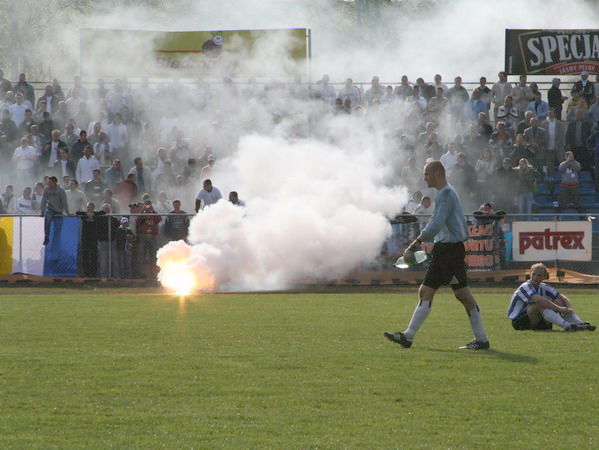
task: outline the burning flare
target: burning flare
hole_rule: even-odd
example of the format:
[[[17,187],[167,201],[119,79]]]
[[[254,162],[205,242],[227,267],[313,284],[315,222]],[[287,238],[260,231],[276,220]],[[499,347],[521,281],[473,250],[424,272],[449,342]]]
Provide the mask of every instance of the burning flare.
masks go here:
[[[158,280],[168,291],[177,295],[184,296],[192,294],[199,291],[213,291],[215,284],[215,277],[211,270],[209,269],[205,259],[200,255],[195,255],[192,248],[188,244],[183,241],[171,242],[157,252],[157,264],[161,269],[158,275]]]
[[[162,269],[159,275],[159,280],[168,291],[180,296],[184,296],[192,294],[197,290],[198,286],[196,282],[195,275],[190,267],[186,263],[182,262],[177,263],[169,262]]]

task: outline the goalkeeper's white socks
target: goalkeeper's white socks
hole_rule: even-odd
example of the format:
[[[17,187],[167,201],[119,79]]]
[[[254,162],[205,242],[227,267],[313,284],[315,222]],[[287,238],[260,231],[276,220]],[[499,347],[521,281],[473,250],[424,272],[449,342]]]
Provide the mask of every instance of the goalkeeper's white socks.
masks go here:
[[[404,333],[407,339],[411,341],[428,316],[430,312],[432,305],[432,301],[423,300],[421,299],[414,311],[412,318],[408,326],[408,328]]]
[[[573,312],[571,313],[563,314],[562,312],[561,317],[565,320],[570,323],[573,323],[578,325],[584,322]]]
[[[559,314],[552,310],[548,309],[543,309],[542,314],[543,318],[549,322],[565,329],[570,328],[570,323],[565,320]]]
[[[471,310],[467,312],[472,330],[476,340],[480,342],[485,342],[488,340],[486,336],[483,324],[482,317],[479,307],[477,306],[476,308]]]

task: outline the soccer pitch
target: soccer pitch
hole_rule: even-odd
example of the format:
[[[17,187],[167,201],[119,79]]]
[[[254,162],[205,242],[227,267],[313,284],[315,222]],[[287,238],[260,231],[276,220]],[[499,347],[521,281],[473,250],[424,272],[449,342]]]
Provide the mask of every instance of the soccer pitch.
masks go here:
[[[505,314],[513,288],[473,289],[480,304],[492,349],[478,352],[456,349],[472,339],[467,315],[448,289],[442,289],[433,303],[433,310],[410,350],[387,341],[381,333],[405,329],[416,303],[416,288],[352,288],[328,288],[317,292],[199,295],[184,300],[168,295],[148,295],[136,290],[3,288],[0,298],[0,386],[1,390],[0,447],[58,447],[213,448],[217,447],[308,448],[491,448],[599,448],[598,332],[514,332]],[[590,289],[564,289],[583,319],[598,323],[597,295]]]

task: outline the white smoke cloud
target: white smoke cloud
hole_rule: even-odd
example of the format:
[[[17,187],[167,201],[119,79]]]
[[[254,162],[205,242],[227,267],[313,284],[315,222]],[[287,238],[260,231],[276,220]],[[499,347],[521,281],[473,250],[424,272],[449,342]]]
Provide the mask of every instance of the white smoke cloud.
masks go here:
[[[164,267],[172,260],[180,260],[182,254],[190,256],[194,252],[200,264],[189,263],[193,270],[205,272],[206,265],[215,279],[215,290],[257,290],[286,288],[305,280],[330,280],[345,274],[355,267],[375,260],[390,232],[389,216],[397,213],[407,198],[405,190],[399,187],[390,188],[383,185],[389,171],[374,148],[343,148],[314,140],[290,142],[282,138],[252,135],[242,139],[237,153],[222,163],[220,171],[214,177],[225,195],[233,188],[248,197],[247,208],[240,208],[224,200],[202,211],[191,221],[189,240],[193,250],[180,251],[182,243],[170,243],[159,252],[159,266]],[[211,260],[210,265],[204,264],[203,256]]]

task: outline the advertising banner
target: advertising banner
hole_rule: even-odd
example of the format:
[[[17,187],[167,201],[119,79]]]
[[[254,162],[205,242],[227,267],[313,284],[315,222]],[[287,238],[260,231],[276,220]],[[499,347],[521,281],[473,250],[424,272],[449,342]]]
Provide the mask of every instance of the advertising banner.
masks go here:
[[[513,260],[518,261],[578,260],[576,261],[591,260],[592,254],[592,224],[587,221],[561,221],[556,222],[512,222],[513,231],[512,252]]]
[[[307,29],[301,29],[210,31],[189,31],[185,32],[147,31],[87,28],[80,31],[80,57],[81,75],[101,77],[221,77],[226,74],[232,77],[277,77],[301,75],[305,74],[307,69]]]
[[[599,30],[520,30],[506,29],[505,66],[505,71],[510,74],[569,75],[579,74],[584,71],[591,73],[599,73]]]
[[[501,225],[498,220],[486,219],[474,219],[472,225],[468,225],[469,239],[464,244],[466,252],[465,260],[468,270],[475,271],[490,271],[500,269],[505,261],[505,243]],[[393,259],[402,254],[405,249],[419,234],[425,225],[427,221],[423,223],[405,224],[392,224],[392,236],[387,243],[387,252]],[[421,247],[430,256],[432,254],[433,242],[424,242]],[[421,269],[426,267],[421,265]]]

